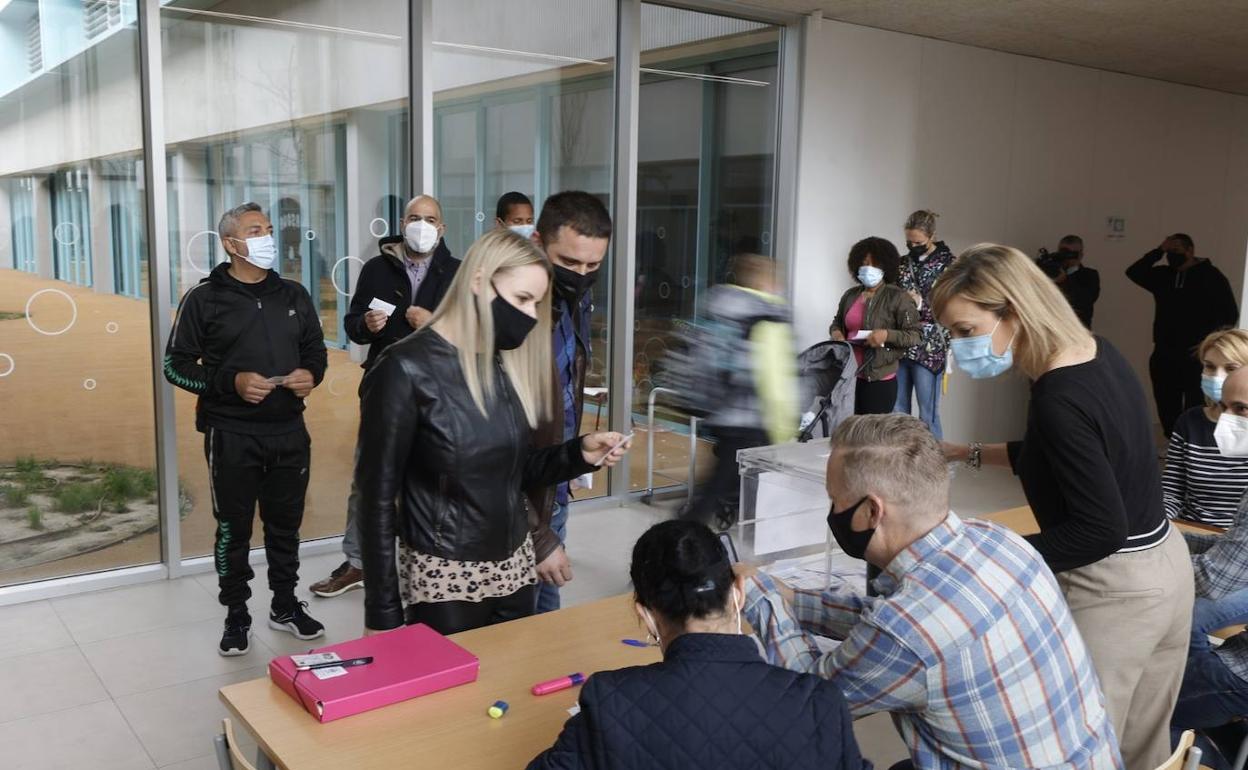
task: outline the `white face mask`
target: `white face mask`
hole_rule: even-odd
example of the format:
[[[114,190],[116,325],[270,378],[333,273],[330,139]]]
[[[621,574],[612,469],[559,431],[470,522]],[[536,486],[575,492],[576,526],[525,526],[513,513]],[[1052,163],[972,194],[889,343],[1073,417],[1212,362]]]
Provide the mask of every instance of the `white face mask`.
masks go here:
[[[1214,437],[1220,453],[1226,457],[1248,457],[1248,418],[1224,412],[1219,418],[1214,431]]]
[[[412,250],[421,254],[426,254],[432,251],[438,242],[439,236],[437,227],[422,220],[409,222],[405,227],[404,232],[406,244]]]
[[[272,234],[266,234],[261,236],[233,240],[242,240],[247,246],[247,255],[242,258],[260,269],[267,270],[272,269],[276,261],[277,251]]]
[[[508,227],[508,229],[523,237],[527,240],[530,239],[535,230],[535,225],[513,225]]]

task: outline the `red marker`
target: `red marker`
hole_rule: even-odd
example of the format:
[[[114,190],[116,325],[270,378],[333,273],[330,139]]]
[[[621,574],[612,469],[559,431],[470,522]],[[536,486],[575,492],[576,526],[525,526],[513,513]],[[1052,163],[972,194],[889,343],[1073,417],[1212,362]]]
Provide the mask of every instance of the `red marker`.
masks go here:
[[[532,694],[540,696],[556,692],[582,684],[586,678],[583,673],[574,673],[567,676],[535,684],[531,689]]]

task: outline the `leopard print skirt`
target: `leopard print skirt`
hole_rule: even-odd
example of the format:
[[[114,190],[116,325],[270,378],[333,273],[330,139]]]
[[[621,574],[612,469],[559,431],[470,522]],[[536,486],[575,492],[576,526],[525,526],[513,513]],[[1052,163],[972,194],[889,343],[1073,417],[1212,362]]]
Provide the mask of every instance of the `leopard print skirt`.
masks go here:
[[[520,547],[508,558],[502,561],[458,561],[420,553],[400,544],[398,556],[400,591],[405,604],[457,601],[478,602],[488,599],[508,596],[525,587],[537,582],[535,551],[531,537],[527,537]]]

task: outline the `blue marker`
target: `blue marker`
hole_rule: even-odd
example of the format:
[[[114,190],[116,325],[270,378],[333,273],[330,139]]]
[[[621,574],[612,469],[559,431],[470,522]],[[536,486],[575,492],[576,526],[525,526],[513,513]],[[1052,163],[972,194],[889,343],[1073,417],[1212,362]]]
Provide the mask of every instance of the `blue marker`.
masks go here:
[[[633,639],[622,639],[621,642],[626,645],[643,648],[653,646],[649,643],[644,641]]]

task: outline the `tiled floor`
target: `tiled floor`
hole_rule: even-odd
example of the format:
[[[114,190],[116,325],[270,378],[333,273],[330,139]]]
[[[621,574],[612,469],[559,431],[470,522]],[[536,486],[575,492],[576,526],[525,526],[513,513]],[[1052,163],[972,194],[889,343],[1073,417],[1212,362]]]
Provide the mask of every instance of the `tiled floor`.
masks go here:
[[[206,575],[0,608],[0,729],[1,765],[8,770],[137,770],[141,768],[215,769],[211,739],[225,713],[215,694],[220,686],[264,675],[264,665],[274,655],[301,651],[307,644],[267,628],[262,619],[270,598],[262,576],[253,582],[252,614],[257,620],[252,652],[245,657],[221,658],[214,652],[223,613],[215,598],[215,575]],[[570,520],[569,541],[576,577],[564,593],[565,604],[575,604],[629,590],[627,567],[633,542],[648,526],[670,515],[665,509],[638,506],[575,512]],[[953,508],[965,516],[1022,504],[1017,484],[1003,472],[960,473],[955,482]],[[326,624],[329,644],[358,636],[362,626],[362,592],[357,591],[332,600],[310,600],[311,613]],[[886,715],[859,720],[855,728],[865,754],[882,768],[905,757],[905,751]],[[335,554],[306,559],[300,571],[305,583],[320,578],[340,561]],[[248,755],[254,753],[254,741],[242,735]]]

